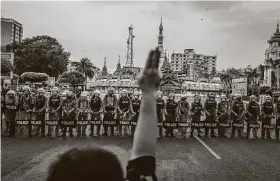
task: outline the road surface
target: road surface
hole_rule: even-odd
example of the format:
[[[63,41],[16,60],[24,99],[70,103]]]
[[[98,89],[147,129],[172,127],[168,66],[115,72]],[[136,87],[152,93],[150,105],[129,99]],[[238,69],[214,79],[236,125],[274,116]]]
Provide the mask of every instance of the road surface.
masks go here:
[[[164,138],[158,140],[157,163],[157,175],[161,181],[217,181],[240,181],[244,180],[249,181],[280,181],[280,142],[271,140],[253,140],[241,139],[211,138],[194,138],[192,139]],[[73,147],[90,144],[102,147],[111,151],[117,154],[124,168],[128,160],[132,144],[132,139],[120,137],[80,138],[70,138],[63,140],[60,138],[35,138],[30,139],[22,138],[2,138],[1,166],[2,172],[2,181],[43,181],[46,177],[49,164],[60,154]]]

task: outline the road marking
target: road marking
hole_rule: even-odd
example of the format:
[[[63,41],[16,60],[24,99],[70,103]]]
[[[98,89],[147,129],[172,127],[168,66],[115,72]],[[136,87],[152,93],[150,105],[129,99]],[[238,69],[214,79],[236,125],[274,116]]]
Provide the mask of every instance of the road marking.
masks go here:
[[[197,136],[193,136],[209,151],[214,157],[215,155],[216,159],[220,159],[222,158],[218,156],[220,155],[218,155],[204,142],[199,138]]]

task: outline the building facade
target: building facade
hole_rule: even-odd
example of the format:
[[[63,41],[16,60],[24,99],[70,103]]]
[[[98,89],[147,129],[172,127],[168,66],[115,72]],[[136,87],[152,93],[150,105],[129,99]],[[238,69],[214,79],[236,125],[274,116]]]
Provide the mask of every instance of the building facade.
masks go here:
[[[5,46],[12,43],[17,42],[21,42],[23,35],[23,28],[22,24],[18,22],[13,19],[9,18],[1,18],[1,46]]]
[[[186,76],[186,79],[191,80],[196,80],[204,74],[210,74],[216,69],[217,55],[213,56],[201,54],[197,54],[194,50],[195,49],[185,49],[183,53],[175,53],[173,52],[171,56],[171,60],[170,65],[171,65],[171,69],[180,76]]]
[[[267,42],[268,42],[269,46],[266,50],[265,52],[265,56],[264,67],[265,67],[264,74],[263,86],[272,86],[272,71],[274,72],[276,77],[277,83],[277,87],[279,87],[280,85],[280,37],[279,26],[279,22],[278,20],[276,31]]]
[[[247,89],[248,87],[247,82],[247,78],[245,77],[241,78],[233,79],[232,82],[232,93],[235,94],[239,94],[243,96],[247,96]]]

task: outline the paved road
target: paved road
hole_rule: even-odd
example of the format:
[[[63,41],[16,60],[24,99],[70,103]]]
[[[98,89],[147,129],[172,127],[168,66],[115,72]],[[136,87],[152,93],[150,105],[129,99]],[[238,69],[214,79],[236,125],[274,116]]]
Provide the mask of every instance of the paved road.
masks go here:
[[[157,164],[157,174],[160,181],[198,181],[202,180],[215,181],[239,181],[243,180],[264,181],[280,181],[280,142],[271,140],[259,140],[208,138],[181,139],[175,138],[165,138],[158,141]],[[50,139],[33,138],[30,140],[23,138],[2,138],[2,166],[2,181],[41,181],[46,177],[48,165],[55,159],[57,155],[67,150],[76,146],[91,144],[105,148],[117,154],[124,168],[130,152],[132,141],[130,138],[111,137],[102,137],[100,138],[87,138],[83,139],[77,138],[70,138],[66,140],[61,140],[60,138]]]

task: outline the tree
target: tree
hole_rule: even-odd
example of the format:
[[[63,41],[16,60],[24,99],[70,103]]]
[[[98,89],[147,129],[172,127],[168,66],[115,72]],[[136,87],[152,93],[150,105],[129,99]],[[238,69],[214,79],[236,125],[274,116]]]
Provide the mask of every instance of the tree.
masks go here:
[[[49,77],[46,73],[29,72],[28,72],[24,72],[26,73],[22,73],[20,77],[23,81],[28,82],[38,82],[47,81]]]
[[[61,83],[68,83],[72,85],[79,84],[83,84],[85,81],[86,80],[83,74],[77,71],[74,71],[70,72],[64,72],[60,77],[59,75],[58,82]]]
[[[13,70],[14,67],[13,66],[10,60],[4,59],[1,58],[1,73],[7,73]]]
[[[58,77],[62,72],[66,71],[68,60],[69,62],[70,53],[65,51],[61,44],[54,38],[46,35],[38,36],[30,38],[23,39],[22,44],[15,43],[8,45],[3,50],[9,52],[14,52],[15,56],[15,60],[14,62],[15,68],[15,72],[20,75],[25,72],[39,72],[46,73],[51,76]]]
[[[86,80],[87,80],[87,77],[92,78],[93,78],[94,74],[95,74],[95,70],[98,69],[98,68],[94,66],[92,62],[91,62],[89,58],[85,57],[81,59],[80,62],[73,62],[75,67],[76,67],[76,70],[80,72],[84,75]]]

